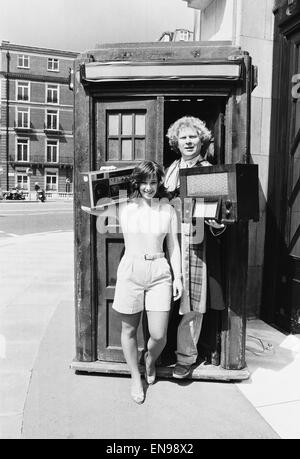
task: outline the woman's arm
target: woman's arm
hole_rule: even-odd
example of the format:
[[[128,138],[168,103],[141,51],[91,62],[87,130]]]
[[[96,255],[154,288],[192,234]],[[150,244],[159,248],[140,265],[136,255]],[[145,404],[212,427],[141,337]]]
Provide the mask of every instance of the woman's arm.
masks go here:
[[[178,232],[177,234],[178,227],[177,216],[175,210],[170,206],[171,215],[170,228],[168,233],[166,237],[167,246],[170,258],[170,261],[174,276],[173,285],[173,296],[175,301],[180,298],[182,294],[183,287],[182,286],[181,259],[181,255],[180,250],[178,239]]]
[[[122,204],[111,203],[111,199],[109,205],[102,204],[104,205],[96,209],[92,210],[86,208],[82,208],[82,210],[92,215],[97,217],[97,222],[96,224],[98,232],[104,234],[108,232],[112,232],[113,228],[117,232],[119,232],[118,227],[119,229],[119,215],[121,210]]]

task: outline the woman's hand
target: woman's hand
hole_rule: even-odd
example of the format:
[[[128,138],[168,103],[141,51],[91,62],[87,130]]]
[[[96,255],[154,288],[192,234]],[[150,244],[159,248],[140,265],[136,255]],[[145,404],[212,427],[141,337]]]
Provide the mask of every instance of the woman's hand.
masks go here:
[[[181,279],[182,278],[176,277],[173,282],[173,297],[174,301],[178,300],[182,295],[183,287]]]

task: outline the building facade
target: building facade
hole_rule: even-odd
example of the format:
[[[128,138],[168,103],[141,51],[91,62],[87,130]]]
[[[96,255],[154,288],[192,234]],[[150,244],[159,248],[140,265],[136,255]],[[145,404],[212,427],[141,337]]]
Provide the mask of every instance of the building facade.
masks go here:
[[[0,163],[4,173],[0,176],[2,190],[8,190],[16,186],[29,193],[33,191],[36,183],[50,195],[56,195],[60,193],[72,193],[73,175],[73,94],[69,87],[70,81],[69,74],[78,53],[51,49],[18,45],[3,41],[0,47],[0,94],[1,108],[0,131]]]
[[[195,27],[199,41],[224,40],[241,47],[243,51],[248,51],[254,64],[258,69],[258,84],[251,96],[251,161],[259,165],[260,193],[260,223],[250,223],[247,300],[248,316],[260,317],[286,331],[299,333],[300,327],[300,207],[299,150],[297,132],[299,98],[296,88],[299,81],[300,7],[299,0],[183,0],[198,13],[195,17]]]
[[[252,58],[253,63],[258,69],[258,84],[252,93],[251,102],[251,161],[259,166],[260,192],[260,219],[259,223],[250,222],[250,232],[247,301],[248,316],[259,316],[261,303],[264,258],[264,250],[268,180],[269,156],[270,148],[271,110],[272,86],[273,40],[274,17],[272,12],[274,0],[268,0],[218,0],[185,0],[190,7],[198,11],[198,16],[195,17],[199,40],[204,41],[228,41],[248,52]]]
[[[194,41],[194,33],[186,29],[177,29],[173,32],[167,31],[162,34],[158,41],[165,42],[169,42],[190,41]]]

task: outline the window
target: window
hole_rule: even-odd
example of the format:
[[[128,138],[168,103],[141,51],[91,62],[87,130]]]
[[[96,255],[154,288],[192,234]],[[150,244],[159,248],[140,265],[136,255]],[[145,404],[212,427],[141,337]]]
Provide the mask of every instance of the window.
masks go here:
[[[18,138],[17,141],[17,161],[26,162],[30,161],[29,160],[29,141],[28,139],[24,139]]]
[[[48,84],[47,87],[46,91],[47,91],[46,101],[47,103],[58,104],[59,96],[59,89],[58,85],[50,84]]]
[[[46,115],[46,129],[51,130],[58,130],[58,111],[56,110],[47,110]]]
[[[29,120],[29,109],[27,108],[18,108],[17,111],[17,127],[20,128],[26,128],[28,129],[30,125]]]
[[[29,101],[29,82],[17,82],[17,101]]]
[[[49,140],[48,139],[46,148],[47,152],[46,159],[47,163],[57,163],[58,161],[58,141],[56,140]]]
[[[17,67],[20,68],[24,68],[29,69],[30,67],[30,63],[29,56],[27,55],[18,55],[17,62]]]
[[[107,161],[125,160],[126,161],[141,160],[145,158],[146,132],[146,111],[135,111],[137,112],[127,111],[120,112],[112,111],[108,111],[107,116]]]
[[[58,190],[57,185],[58,181],[57,172],[55,171],[46,171],[46,191],[56,191]]]
[[[188,41],[189,39],[189,32],[187,31],[181,30],[180,33],[180,40],[184,41]]]
[[[55,58],[48,58],[47,70],[50,71],[59,71],[59,60]]]
[[[17,185],[19,189],[23,189],[24,190],[29,191],[29,178],[26,173],[18,172],[17,171],[16,180],[16,187]]]

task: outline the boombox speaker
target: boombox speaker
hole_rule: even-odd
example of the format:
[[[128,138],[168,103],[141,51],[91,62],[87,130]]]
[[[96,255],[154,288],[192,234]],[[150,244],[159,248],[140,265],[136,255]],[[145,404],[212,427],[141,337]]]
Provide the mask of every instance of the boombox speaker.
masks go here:
[[[84,210],[95,210],[102,207],[108,203],[115,203],[127,200],[131,190],[130,176],[134,168],[132,167],[125,168],[121,168],[107,171],[93,171],[80,174],[82,179],[81,184],[81,208]],[[121,200],[120,197],[120,192],[121,194]]]
[[[214,209],[213,214],[209,215],[210,218],[214,218],[218,221],[225,224],[230,224],[238,222],[251,220],[258,221],[259,217],[258,178],[258,165],[236,163],[238,164],[228,164],[213,166],[189,168],[180,170],[180,196],[182,200],[186,199],[195,202],[202,200],[207,207]]]

